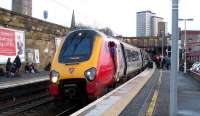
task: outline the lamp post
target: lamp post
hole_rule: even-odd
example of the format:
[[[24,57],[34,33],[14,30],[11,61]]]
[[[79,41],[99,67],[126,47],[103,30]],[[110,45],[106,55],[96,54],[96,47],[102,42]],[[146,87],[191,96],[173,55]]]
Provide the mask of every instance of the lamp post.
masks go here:
[[[191,18],[187,18],[189,19],[179,19],[179,21],[184,21],[184,28],[185,26],[184,35],[184,73],[188,72],[187,71],[187,63],[186,65],[187,61],[187,57],[186,52],[187,48],[186,43],[187,36],[186,35],[186,22],[189,21],[193,21],[193,19]]]
[[[171,65],[170,82],[170,116],[176,116],[177,114],[177,83],[176,85],[177,81],[177,59],[178,61],[177,57],[178,43],[178,8],[179,8],[178,6],[179,0],[172,0],[172,41],[171,52],[172,50],[171,55]]]
[[[162,61],[163,63],[164,53],[164,41],[165,35],[165,31],[161,31],[160,29],[160,33],[161,43],[162,41],[161,45],[162,49],[161,50],[161,57],[162,55],[160,65],[163,69],[163,65]]]

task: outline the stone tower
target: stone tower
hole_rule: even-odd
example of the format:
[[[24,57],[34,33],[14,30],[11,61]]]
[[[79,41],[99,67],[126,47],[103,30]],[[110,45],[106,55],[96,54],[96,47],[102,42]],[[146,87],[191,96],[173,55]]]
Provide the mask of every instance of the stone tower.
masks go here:
[[[74,10],[73,10],[71,22],[71,28],[70,26],[71,30],[74,30],[76,28],[75,21],[75,17]]]
[[[12,0],[12,11],[26,15],[31,16],[32,16],[32,0]]]

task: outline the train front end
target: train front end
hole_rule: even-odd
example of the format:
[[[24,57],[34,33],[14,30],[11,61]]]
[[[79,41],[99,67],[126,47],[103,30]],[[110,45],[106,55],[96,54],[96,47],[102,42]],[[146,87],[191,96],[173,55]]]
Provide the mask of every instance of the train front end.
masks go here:
[[[96,77],[98,74],[98,69],[97,65],[102,41],[101,37],[96,31],[92,30],[78,30],[72,32],[68,34],[63,42],[56,52],[53,60],[50,74],[50,78],[51,84],[49,90],[51,95],[52,95],[58,98],[66,98],[73,99],[80,98],[83,96],[93,96],[91,97],[97,96],[98,92],[98,86],[97,81],[95,81]]]

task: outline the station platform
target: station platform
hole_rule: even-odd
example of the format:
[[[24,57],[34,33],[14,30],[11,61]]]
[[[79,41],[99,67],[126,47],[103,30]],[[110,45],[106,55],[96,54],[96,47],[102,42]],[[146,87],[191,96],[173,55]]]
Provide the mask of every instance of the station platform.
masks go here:
[[[127,82],[127,84],[121,86],[107,94],[101,98],[92,103],[76,112],[71,115],[73,116],[77,115],[80,116],[104,115],[117,116],[115,115],[126,116],[169,116],[170,91],[170,71],[168,70],[155,69],[151,69],[143,72],[137,76],[133,79]],[[183,74],[183,72],[179,72],[177,79],[177,116],[200,116],[200,98],[199,100],[200,92],[200,82],[190,74]],[[137,86],[142,85],[143,82],[144,86]]]
[[[177,79],[177,116],[199,116],[200,114],[200,101],[199,97],[200,93],[200,82],[198,81],[189,74],[183,74],[183,72],[179,72]],[[153,114],[154,116],[158,116],[163,115],[168,116],[169,114],[169,108],[170,84],[170,71],[162,71],[163,73],[162,79],[160,87],[158,96]]]
[[[45,81],[49,80],[49,72],[47,71],[41,71],[37,73],[32,74],[34,73],[20,73],[20,75],[12,78],[11,77],[7,78],[6,76],[0,76],[0,90],[3,89],[10,88],[23,85],[34,83]]]

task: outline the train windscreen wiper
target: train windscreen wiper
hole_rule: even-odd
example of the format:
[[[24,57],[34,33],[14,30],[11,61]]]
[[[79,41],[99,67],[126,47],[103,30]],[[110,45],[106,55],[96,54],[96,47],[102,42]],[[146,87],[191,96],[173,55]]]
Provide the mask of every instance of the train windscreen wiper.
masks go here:
[[[81,62],[67,62],[69,63],[65,63],[65,65],[76,65],[80,63]]]

